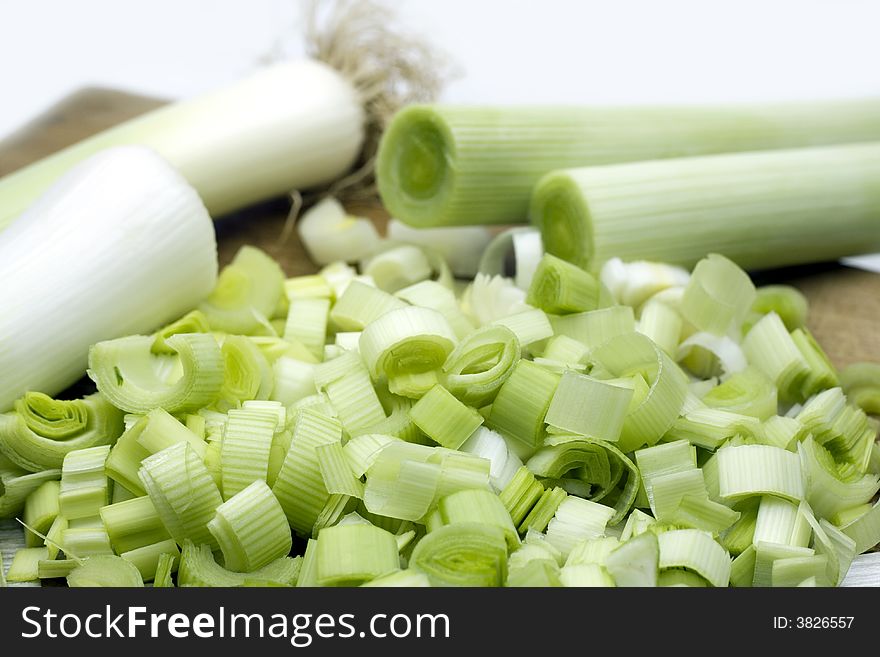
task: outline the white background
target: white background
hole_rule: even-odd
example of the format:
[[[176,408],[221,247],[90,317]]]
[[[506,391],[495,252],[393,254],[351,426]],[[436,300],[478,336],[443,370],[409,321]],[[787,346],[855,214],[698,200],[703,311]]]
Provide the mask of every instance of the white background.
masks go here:
[[[850,97],[880,95],[880,0],[383,0],[398,13],[398,24],[434,43],[448,55],[460,74],[447,87],[442,99],[455,102],[559,103],[721,102]],[[167,98],[187,97],[237,79],[264,64],[270,54],[303,55],[304,0],[0,0],[0,139],[67,94],[84,86],[114,87]],[[880,272],[880,255],[851,262]]]
[[[402,23],[438,44],[453,57],[465,75],[448,86],[445,99],[456,101],[538,102],[569,101],[711,101],[880,95],[880,2],[868,0],[701,0],[586,0],[386,0],[399,11]],[[0,137],[70,91],[88,84],[118,87],[166,97],[182,97],[208,89],[252,71],[278,43],[289,54],[302,53],[301,0],[0,0]]]

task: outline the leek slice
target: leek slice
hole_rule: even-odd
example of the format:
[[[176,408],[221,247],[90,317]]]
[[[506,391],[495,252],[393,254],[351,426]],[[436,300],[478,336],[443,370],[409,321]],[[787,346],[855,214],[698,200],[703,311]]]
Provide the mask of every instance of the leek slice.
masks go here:
[[[400,569],[397,543],[393,535],[389,532],[369,524],[347,524],[322,529],[318,535],[316,551],[316,583],[321,586],[356,586]]]
[[[826,581],[825,575],[827,568],[827,557],[823,555],[813,555],[811,556],[782,558],[773,561],[771,572],[771,586],[776,587],[796,587],[809,578],[813,578],[815,582]]]
[[[119,555],[124,559],[135,565],[144,581],[150,581],[156,578],[160,563],[160,559],[164,555],[175,559],[179,558],[179,550],[175,541],[169,538],[158,543],[148,545],[124,552]]]
[[[330,313],[330,321],[337,331],[361,331],[368,325],[381,317],[388,312],[407,307],[405,302],[383,291],[359,281],[352,281],[335,303]]]
[[[606,441],[616,442],[619,438],[633,394],[632,389],[597,380],[574,372],[565,372],[561,378],[545,417],[545,422],[558,429]]]
[[[551,316],[551,324],[555,335],[564,335],[580,342],[589,348],[593,349],[615,337],[633,332],[635,328],[635,320],[633,310],[630,306],[612,306],[607,308],[561,316]]]
[[[606,526],[615,514],[614,509],[601,504],[569,495],[558,507],[554,516],[548,525],[546,533],[548,542],[560,551],[566,557],[578,543],[586,539],[604,536]]]
[[[618,445],[619,449],[624,452],[632,451],[646,444],[651,445],[655,444],[679,415],[687,390],[687,378],[670,357],[646,337],[637,333],[628,333],[612,338],[591,353],[591,357],[614,376],[623,377],[642,374],[649,385],[648,393],[635,409],[630,411],[624,423]]]
[[[880,502],[877,502],[870,508],[855,519],[841,527],[841,531],[855,541],[855,554],[861,554],[874,547],[880,543]]]
[[[520,356],[520,344],[515,333],[505,326],[496,325],[481,328],[469,334],[453,349],[442,366],[444,375],[442,379],[443,385],[464,403],[473,406],[483,406],[493,401],[499,389],[511,374]]]
[[[278,417],[271,412],[248,409],[233,409],[228,412],[228,420],[225,428],[220,451],[222,491],[224,499],[228,500],[254,482],[267,480],[270,456],[275,432],[278,424]]]
[[[217,507],[214,518],[207,524],[207,528],[216,540],[222,551],[226,568],[237,572],[253,572],[288,554],[292,544],[291,534],[283,508],[264,481],[256,480],[229,498]]]
[[[322,360],[330,308],[330,300],[322,298],[296,298],[291,300],[284,331],[284,339],[289,340],[293,339],[304,345],[318,360]]]
[[[592,275],[576,266],[546,253],[540,261],[534,273],[525,302],[546,312],[558,315],[595,310],[599,302],[599,281]]]
[[[68,555],[75,555],[79,558],[101,555],[112,555],[113,551],[107,534],[99,520],[97,522],[98,526],[91,526],[92,518],[81,519],[87,526],[72,526],[75,521],[71,521],[70,526],[61,533],[61,539],[59,543]]]
[[[506,487],[522,466],[520,459],[512,453],[503,437],[499,434],[485,427],[479,427],[459,449],[463,452],[486,459],[490,462],[490,481],[495,489],[500,491]]]
[[[136,566],[118,556],[94,556],[85,560],[67,576],[67,583],[69,587],[124,587],[128,588],[135,587],[140,588],[144,586],[142,577]]]
[[[441,385],[435,385],[409,411],[410,418],[425,434],[435,442],[450,449],[458,449],[474,432],[483,422],[483,417],[474,409],[463,404]]]
[[[549,338],[553,335],[554,331],[548,316],[542,311],[538,309],[526,309],[491,321],[491,326],[505,326],[515,334],[519,343],[523,347],[528,347],[533,344]]]
[[[412,306],[389,312],[367,325],[359,339],[359,349],[373,379],[387,378],[391,391],[400,394],[405,391],[395,390],[395,381],[400,377],[436,371],[447,359],[457,340],[455,335],[445,318],[435,310]],[[404,395],[417,397],[422,395]]]
[[[179,319],[165,326],[154,333],[154,340],[152,346],[153,353],[160,354],[175,354],[174,349],[168,346],[166,341],[170,337],[177,334],[186,333],[209,333],[211,329],[206,316],[200,310],[193,310],[188,313]]]
[[[271,316],[283,294],[284,286],[284,274],[276,261],[256,247],[244,245],[237,253],[230,264],[221,271],[215,288],[199,308],[207,318],[212,329],[234,334],[246,335],[254,332]]]
[[[8,582],[27,582],[39,579],[39,562],[47,559],[47,547],[33,547],[31,548],[21,548],[16,551],[5,577]]]
[[[609,496],[626,471],[627,477],[624,485],[613,505],[613,512],[607,524],[615,525],[625,517],[634,503],[641,481],[639,470],[626,455],[611,443],[587,437],[577,436],[554,435],[547,445],[536,452],[528,461],[526,465],[536,475],[556,480],[571,471],[576,472],[578,479],[595,485],[595,490],[591,490],[589,497],[594,501],[599,501]]]
[[[783,397],[801,401],[805,398],[800,388],[810,374],[810,366],[777,314],[771,312],[758,321],[744,338],[743,348],[749,362],[769,377],[776,385]]]
[[[337,358],[323,363],[315,369],[315,385],[321,391],[325,391],[334,410],[346,431],[351,435],[368,430],[385,419],[385,412],[370,379],[370,376],[359,355],[354,352],[347,352]]]
[[[172,573],[176,570],[180,560],[180,552],[176,547],[174,553],[163,553],[159,555],[154,577],[153,584],[153,588],[172,588],[174,585],[172,579]]]
[[[475,327],[460,308],[457,300],[452,290],[435,281],[422,281],[395,292],[396,296],[415,306],[433,309],[439,312],[446,318],[459,340],[472,332]]]
[[[749,367],[742,371],[734,373],[721,383],[713,388],[701,398],[704,403],[710,407],[751,416],[765,421],[776,415],[777,407],[777,389],[773,382],[762,372],[758,368]]]
[[[541,498],[545,490],[526,466],[521,466],[516,472],[512,478],[499,494],[499,498],[516,526],[519,526]],[[537,531],[543,531],[543,527]]]
[[[490,276],[482,273],[478,273],[471,284],[464,291],[461,301],[461,307],[474,321],[479,326],[485,326],[496,320],[522,312],[530,308],[525,302],[525,292],[514,285],[512,280],[499,275]]]
[[[691,335],[680,344],[676,353],[677,359],[695,375],[700,377],[727,376],[744,370],[747,366],[746,358],[740,346],[729,337],[716,335],[705,332],[698,332]]]
[[[0,518],[14,517],[20,513],[24,506],[28,496],[45,482],[60,479],[61,475],[61,469],[53,469],[35,473],[29,473],[16,468],[14,469],[0,471],[0,514]]]
[[[387,249],[369,258],[362,264],[361,269],[364,274],[373,278],[378,288],[390,293],[394,293],[401,289],[430,278],[432,270],[425,253],[418,247],[411,245],[398,245]]]
[[[808,313],[808,302],[806,298],[797,288],[787,285],[768,285],[757,288],[755,298],[751,310],[762,315],[774,312],[779,316],[788,330],[792,331],[805,326]]]
[[[56,481],[46,481],[30,494],[25,501],[23,523],[26,528],[25,533],[25,547],[36,547],[42,544],[43,540],[42,535],[48,532],[59,515],[60,507],[60,483]]]
[[[0,452],[21,468],[33,472],[60,468],[65,455],[72,451],[112,443],[122,434],[124,416],[99,393],[88,396],[82,399],[69,401],[57,400],[38,392],[29,392],[14,403],[14,411],[0,416]]]
[[[273,379],[272,370],[267,360],[253,341],[245,337],[231,335],[224,339],[221,349],[224,365],[224,381],[219,393],[220,410],[235,408],[243,401],[268,399],[272,391]]]
[[[605,560],[605,566],[618,587],[654,587],[658,585],[659,558],[660,554],[659,542],[656,536],[650,533],[644,533],[625,542],[610,553]]]
[[[301,557],[282,557],[259,569],[250,573],[237,573],[226,569],[216,563],[210,547],[206,545],[195,546],[191,540],[184,540],[182,547],[177,579],[178,587],[240,587],[250,580],[280,586],[295,586],[304,563]]]
[[[507,544],[504,533],[500,528],[472,523],[459,523],[442,527],[428,534],[417,543],[410,559],[410,567],[427,575],[433,586],[501,586],[507,575]]]
[[[408,588],[415,587],[430,587],[430,581],[426,574],[409,569],[396,571],[387,575],[383,575],[361,585],[363,587],[404,587]]]
[[[812,557],[815,553],[813,549],[802,547],[764,542],[755,543],[755,565],[752,584],[753,587],[770,587],[772,583],[772,576],[774,565],[777,561],[786,560],[793,558],[800,559]],[[827,567],[827,557],[825,562]]]
[[[342,444],[337,442],[316,446],[316,453],[325,487],[331,495],[343,495],[363,499],[364,495],[364,486],[362,481],[354,475],[345,454]]]
[[[316,448],[321,445],[339,442],[342,437],[342,426],[339,421],[309,409],[297,411],[291,444],[274,484],[272,490],[282,507],[292,528],[300,535],[309,536],[330,495],[324,484]]]
[[[100,509],[99,513],[110,541],[115,551],[119,554],[164,541],[170,536],[149,496],[143,496],[105,506]]]
[[[638,322],[637,331],[649,338],[671,356],[676,355],[682,331],[683,321],[679,313],[660,301],[650,301],[642,307]]]
[[[521,448],[527,453],[538,447],[543,440],[544,432],[544,421],[560,378],[530,361],[520,360],[515,365],[512,372],[500,387],[486,422],[487,426],[522,443]]]
[[[435,531],[444,526],[465,523],[472,523],[500,528],[504,533],[508,546],[512,550],[516,549],[520,543],[519,535],[505,506],[498,496],[488,490],[473,489],[458,491],[439,500],[436,510],[427,518],[427,529],[429,533]]]
[[[840,373],[840,381],[848,399],[867,413],[880,414],[880,364],[863,362],[865,363],[855,363],[848,366]]]
[[[69,527],[69,522],[62,516],[57,516],[46,533],[44,544],[48,550],[48,558],[51,560],[56,559],[60,550],[60,542],[63,534]]]
[[[684,439],[699,447],[711,450],[716,449],[729,439],[737,435],[758,438],[763,434],[763,427],[760,421],[753,417],[714,408],[698,408],[675,420],[665,436],[668,440]]]
[[[826,448],[840,464],[852,468],[858,473],[863,473],[867,471],[877,431],[869,426],[868,419],[862,410],[849,405],[840,388],[832,388],[815,396],[806,403],[796,417],[806,431],[812,433],[816,442]]]
[[[133,336],[98,343],[89,350],[89,375],[110,403],[130,413],[145,413],[158,407],[173,413],[195,410],[211,403],[216,399],[223,384],[223,360],[220,348],[210,334],[178,334],[169,338],[165,343],[177,353],[174,357],[157,357],[151,353],[152,338],[145,336]],[[162,370],[177,363],[183,371],[175,380]]]
[[[795,502],[802,500],[805,494],[805,485],[801,470],[800,460],[797,455],[779,448],[765,445],[743,445],[734,447],[726,447],[719,449],[716,455],[718,471],[720,496],[725,499],[734,500],[753,495],[773,494]]]
[[[144,459],[139,470],[139,476],[163,523],[173,538],[180,544],[186,539],[197,541],[216,547],[215,543],[206,526],[213,517],[215,509],[222,503],[222,498],[214,481],[205,466],[187,442],[180,442]]]
[[[273,363],[273,384],[270,399],[278,401],[287,406],[291,405],[304,398],[316,393],[317,389],[315,385],[314,374],[315,368],[314,364],[305,362],[289,357],[280,357]]]
[[[815,512],[821,516],[829,517],[841,510],[868,502],[880,489],[880,476],[866,474],[862,475],[857,472],[845,475],[834,461],[830,453],[811,436],[797,446],[806,487],[806,499]]]
[[[695,529],[682,529],[663,532],[658,535],[659,551],[659,566],[661,570],[671,568],[684,568],[694,572],[704,578],[714,587],[726,587],[730,579],[731,563],[727,551],[713,539],[710,533]]]
[[[339,260],[356,261],[370,252],[379,244],[380,239],[374,223],[368,219],[350,216],[340,202],[331,196],[327,196],[310,208],[299,217],[296,224],[298,234],[312,261],[319,265],[325,265]]]
[[[610,292],[617,303],[633,307],[639,307],[651,297],[667,288],[687,286],[691,274],[685,269],[661,263],[642,261],[623,262],[620,258],[610,258],[601,268],[600,279]],[[647,304],[642,309],[643,314],[647,308]]]
[[[105,471],[105,464],[110,451],[110,445],[102,445],[67,453],[62,468],[59,497],[60,513],[69,520],[96,516],[100,508],[109,502],[109,486]]]
[[[756,295],[755,287],[746,273],[731,261],[722,255],[711,253],[696,264],[684,293],[681,310],[683,317],[699,330],[723,336],[732,330],[737,331],[755,301]]]

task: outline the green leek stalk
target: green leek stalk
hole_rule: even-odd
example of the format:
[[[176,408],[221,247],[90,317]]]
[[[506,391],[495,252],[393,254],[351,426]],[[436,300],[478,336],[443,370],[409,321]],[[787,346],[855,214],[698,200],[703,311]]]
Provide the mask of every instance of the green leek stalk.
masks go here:
[[[547,172],[558,169],[710,154],[850,143],[880,139],[880,99],[767,105],[664,107],[464,107],[414,104],[396,115],[381,141],[377,165],[378,187],[385,205],[394,217],[416,227],[515,223],[525,221],[532,187]]]
[[[626,260],[652,258],[689,267],[711,252],[720,253],[748,270],[831,260],[880,248],[880,142],[801,149],[719,155],[554,171],[543,178],[535,187],[529,218],[540,227],[546,251],[585,268],[597,269],[607,260],[615,256]]]

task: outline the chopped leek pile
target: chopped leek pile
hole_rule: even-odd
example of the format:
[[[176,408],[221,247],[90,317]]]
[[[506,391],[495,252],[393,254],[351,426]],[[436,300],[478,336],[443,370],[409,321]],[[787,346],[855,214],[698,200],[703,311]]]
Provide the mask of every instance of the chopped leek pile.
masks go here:
[[[124,337],[92,345],[88,373],[98,391],[76,402],[28,393],[0,418],[0,516],[20,518],[27,540],[4,575],[10,583],[65,576],[70,586],[410,586],[837,586],[856,556],[880,544],[880,450],[876,441],[877,369],[864,364],[839,375],[805,326],[807,303],[794,289],[758,289],[734,262],[712,253],[690,272],[658,263],[610,261],[596,273],[546,254],[519,281],[480,273],[467,287],[454,284],[442,259],[419,246],[394,243],[354,266],[332,262],[318,274],[285,280],[278,265],[260,250],[246,246],[221,274],[215,290],[199,308],[150,335]]]

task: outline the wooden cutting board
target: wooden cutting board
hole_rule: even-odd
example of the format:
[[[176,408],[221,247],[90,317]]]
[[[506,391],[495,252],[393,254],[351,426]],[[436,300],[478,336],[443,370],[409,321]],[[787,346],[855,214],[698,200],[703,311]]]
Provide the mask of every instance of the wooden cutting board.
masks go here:
[[[760,273],[757,282],[786,282],[795,285],[805,293],[811,304],[809,326],[836,365],[840,368],[857,361],[880,361],[880,275],[831,264]],[[165,101],[107,89],[91,88],[77,92],[51,108],[13,135],[0,143],[0,177],[99,131],[162,105]],[[289,276],[312,273],[317,269],[310,261],[295,233],[284,243],[280,240],[290,205],[283,198],[246,210],[217,222],[218,247],[221,265],[228,263],[242,244],[258,245],[279,261]],[[14,549],[21,546],[21,529],[14,523],[0,520],[0,547],[7,568]],[[379,205],[351,207],[353,213],[369,216],[383,225],[387,216]]]

